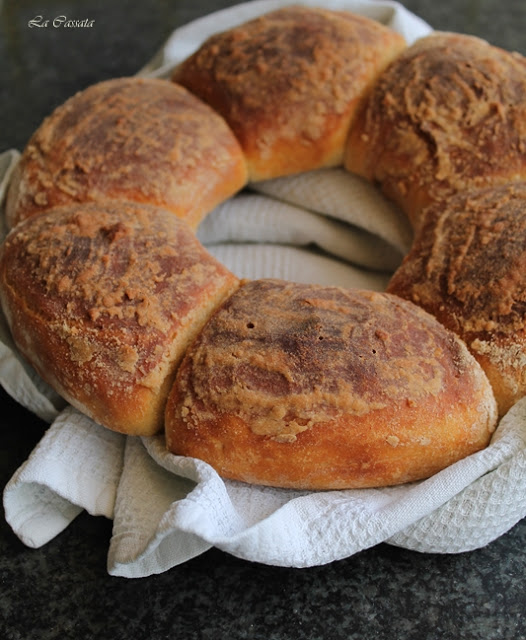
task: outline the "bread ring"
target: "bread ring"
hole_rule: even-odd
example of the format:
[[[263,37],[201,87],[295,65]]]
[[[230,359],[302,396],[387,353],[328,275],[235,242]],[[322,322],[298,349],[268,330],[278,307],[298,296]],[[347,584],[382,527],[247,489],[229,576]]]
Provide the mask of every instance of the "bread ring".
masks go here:
[[[275,12],[212,38],[173,75],[201,93],[212,73],[211,107],[170,80],[117,79],[86,89],[50,116],[30,141],[8,192],[8,221],[13,227],[0,253],[0,300],[19,350],[63,397],[108,428],[135,435],[149,435],[165,428],[168,448],[177,453],[202,457],[226,477],[276,486],[317,489],[390,485],[420,479],[487,445],[497,422],[496,390],[501,411],[524,394],[524,271],[526,232],[521,207],[500,205],[521,200],[526,130],[524,115],[525,60],[467,36],[440,33],[406,48],[399,36],[371,21],[342,12],[297,7]],[[208,254],[192,233],[203,214],[253,180],[342,163],[379,185],[403,207],[416,229],[415,246],[384,294],[265,280],[242,282]],[[503,248],[495,299],[479,313],[485,295],[475,293],[470,271],[491,257],[487,240],[494,233]],[[502,191],[467,193],[468,188],[502,184]],[[449,263],[436,258],[443,246],[453,250]],[[247,65],[237,87],[232,78],[240,62]],[[513,393],[506,385],[511,372],[521,382]],[[419,306],[427,307],[445,324],[452,317],[451,331]],[[274,64],[277,41],[286,64]],[[95,114],[104,114],[102,130],[94,126]],[[263,69],[278,83],[271,92]],[[139,128],[126,144],[134,121]],[[468,341],[477,362],[457,333]],[[469,256],[476,243],[481,253]],[[291,70],[296,80],[288,89]],[[269,51],[261,58],[257,46]],[[85,143],[96,130],[95,142]]]

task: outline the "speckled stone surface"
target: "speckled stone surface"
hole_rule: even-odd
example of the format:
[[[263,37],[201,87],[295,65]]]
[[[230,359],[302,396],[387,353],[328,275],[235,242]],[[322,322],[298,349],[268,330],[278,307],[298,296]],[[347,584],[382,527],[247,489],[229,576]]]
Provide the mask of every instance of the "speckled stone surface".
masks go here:
[[[256,565],[213,550],[162,575],[136,580],[109,577],[105,569],[112,522],[82,514],[58,537],[40,550],[25,549],[6,524],[0,515],[0,638],[7,640],[95,639],[262,640],[428,640],[443,639],[526,640],[526,521],[522,521],[503,537],[481,550],[459,555],[425,555],[382,545],[328,566],[299,570]],[[46,0],[0,0],[0,150],[23,146],[43,117],[77,90],[105,78],[133,74],[150,59],[174,28],[214,10],[237,3],[218,0],[112,0]],[[499,45],[526,54],[526,2],[522,0],[408,0],[404,5],[439,29],[477,34]],[[0,483],[2,488],[38,441],[45,426],[0,392]],[[28,22],[42,15],[42,22],[60,16],[94,21],[93,27],[73,29],[31,26]]]

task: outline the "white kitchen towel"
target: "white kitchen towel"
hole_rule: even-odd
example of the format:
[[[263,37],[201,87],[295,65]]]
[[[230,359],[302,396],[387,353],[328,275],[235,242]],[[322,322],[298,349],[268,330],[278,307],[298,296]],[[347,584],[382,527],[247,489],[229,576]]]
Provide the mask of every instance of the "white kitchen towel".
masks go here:
[[[108,558],[108,569],[111,574],[129,577],[138,577],[160,572],[201,552],[212,545],[240,558],[278,566],[305,567],[324,564],[343,558],[382,542],[386,542],[424,552],[458,552],[472,550],[488,543],[504,533],[526,514],[526,399],[514,407],[502,421],[489,447],[453,465],[425,481],[391,488],[317,492],[306,492],[269,488],[222,480],[212,468],[202,461],[172,455],[166,451],[162,436],[127,440],[127,459],[134,464],[125,465],[117,495],[113,537]]]
[[[101,515],[112,518],[117,489],[122,469],[125,444],[125,437],[96,425],[85,415],[68,406],[55,420],[31,454],[10,480],[4,491],[4,507],[9,524],[27,546],[38,547],[46,543],[59,533],[85,508],[91,515]]]
[[[262,193],[242,193],[219,206],[206,217],[197,231],[198,238],[207,246],[237,243],[275,244],[279,246],[318,247],[329,255],[368,269],[391,272],[397,267],[411,244],[412,234],[406,218],[390,203],[385,200],[372,185],[342,169],[324,169],[284,179],[278,179],[253,185],[251,189]]]
[[[113,519],[113,532],[108,551],[108,572],[114,576],[139,577],[163,572],[215,546],[238,557],[273,565],[303,567],[322,564],[346,557],[382,541],[422,552],[453,553],[477,548],[499,537],[526,515],[526,400],[518,403],[501,422],[490,446],[425,481],[393,488],[352,491],[302,492],[253,486],[222,480],[205,462],[168,454],[162,436],[143,439],[111,433],[62,402],[18,356],[4,322],[0,324],[0,383],[22,404],[51,424],[41,441],[3,490],[6,519],[25,545],[37,547],[51,540],[82,510]],[[197,232],[210,251],[241,277],[280,277],[294,280],[382,289],[409,245],[411,236],[406,220],[369,185],[337,168],[262,183],[216,208]],[[213,32],[290,2],[260,0],[226,9],[177,30],[142,73],[164,75]],[[431,28],[395,2],[336,0],[323,5],[350,9],[382,21],[403,33],[409,42],[429,32]],[[7,177],[18,155],[15,151],[0,156]]]

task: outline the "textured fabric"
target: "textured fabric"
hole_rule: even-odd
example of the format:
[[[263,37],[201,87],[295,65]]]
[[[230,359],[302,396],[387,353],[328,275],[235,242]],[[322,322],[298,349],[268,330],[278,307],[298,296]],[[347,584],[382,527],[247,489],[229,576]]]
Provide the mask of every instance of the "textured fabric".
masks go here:
[[[89,418],[68,406],[54,421],[28,459],[17,471],[5,487],[3,496],[6,519],[16,533],[27,546],[40,547],[59,533],[85,508],[90,514],[112,517],[119,479],[122,471],[125,437],[96,425]]]
[[[253,185],[252,189],[260,190],[263,195],[243,193],[219,206],[205,218],[197,233],[199,239],[208,246],[237,243],[251,243],[316,247],[336,258],[362,267],[379,271],[394,271],[410,246],[411,233],[406,219],[369,184],[341,169],[314,171],[285,180],[281,179]],[[327,193],[326,201],[332,205],[324,210],[318,200],[321,190]],[[299,197],[298,188],[303,195]],[[284,190],[290,184],[290,190]]]
[[[220,548],[239,557],[272,565],[304,567],[322,564],[346,557],[383,541],[424,552],[463,552],[483,546],[508,530],[526,514],[526,401],[522,401],[502,420],[491,446],[424,481],[392,488],[344,491],[304,492],[250,486],[240,483],[223,481],[210,467],[201,461],[175,456],[166,452],[162,437],[143,439],[144,451],[139,453],[139,443],[134,443],[135,453],[146,466],[165,468],[175,478],[179,475],[187,480],[172,480],[171,495],[180,492],[181,498],[171,501],[154,529],[151,518],[149,534],[140,540],[140,563],[159,571],[157,550],[160,543],[174,551],[171,558],[163,556],[163,562],[179,563],[179,548],[185,560],[189,549],[198,550],[197,540]],[[145,489],[142,477],[135,474],[123,496],[123,510],[130,510],[125,520],[130,522],[134,512],[127,496],[143,493],[157,495],[165,485],[165,479],[156,473],[145,474],[151,484]],[[110,571],[123,575],[135,575],[136,564],[122,562],[120,548],[125,546],[127,558],[133,544],[138,542],[133,530],[126,543],[119,528],[119,545],[112,545],[109,564]],[[116,502],[120,509],[120,494]]]
[[[274,489],[223,481],[210,466],[200,461],[168,454],[162,436],[140,439],[109,432],[62,402],[18,357],[4,322],[0,324],[0,383],[22,404],[52,424],[37,447],[3,490],[6,519],[25,545],[39,547],[60,533],[82,510],[113,519],[113,533],[108,553],[109,574],[135,578],[165,571],[215,546],[244,559],[280,566],[306,567],[331,562],[383,542],[422,552],[455,553],[478,548],[500,536],[526,515],[526,399],[518,403],[502,420],[489,447],[425,481],[392,488],[349,491],[307,492]],[[407,222],[393,206],[383,200],[371,186],[339,169],[325,170],[259,184],[218,207],[204,222],[197,233],[212,253],[242,278],[272,277],[381,290],[412,241]],[[210,33],[286,3],[272,0],[262,0],[222,11],[176,31],[145,71],[160,76],[194,49]],[[429,32],[430,28],[395,2],[333,1],[323,5],[359,11],[397,28],[410,41]],[[0,198],[18,152],[10,152],[0,157],[5,176],[0,188]]]

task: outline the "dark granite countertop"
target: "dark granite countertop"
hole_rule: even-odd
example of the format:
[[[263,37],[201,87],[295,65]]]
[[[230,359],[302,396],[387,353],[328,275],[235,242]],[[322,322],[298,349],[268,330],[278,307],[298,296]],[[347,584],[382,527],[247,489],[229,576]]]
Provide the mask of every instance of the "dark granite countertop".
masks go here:
[[[511,531],[483,549],[459,555],[419,554],[383,544],[327,566],[305,569],[278,568],[245,562],[214,549],[161,575],[133,580],[110,577],[105,569],[112,522],[83,513],[58,537],[39,550],[25,548],[0,516],[0,636],[6,640],[99,639],[125,640],[196,639],[319,640],[447,639],[516,640],[526,637],[526,521],[519,522]],[[0,7],[0,150],[22,146],[45,115],[79,88],[110,77],[133,74],[151,58],[174,28],[219,8],[237,4],[223,0],[111,0],[4,0]],[[522,0],[410,0],[404,4],[436,28],[477,34],[501,46],[526,54],[526,3]],[[38,441],[46,426],[0,392],[2,417],[0,431],[0,481],[2,488]],[[94,21],[92,27],[69,29],[27,25],[40,15],[43,21],[59,16]]]

